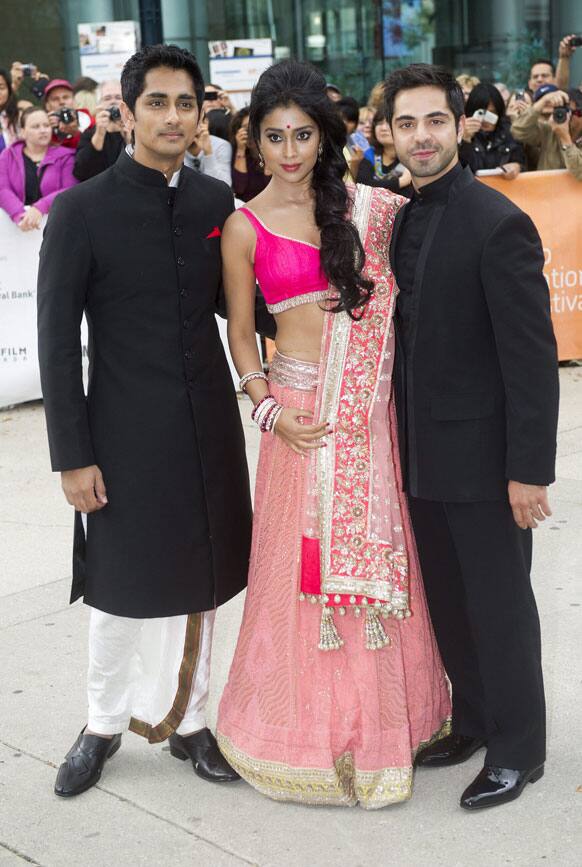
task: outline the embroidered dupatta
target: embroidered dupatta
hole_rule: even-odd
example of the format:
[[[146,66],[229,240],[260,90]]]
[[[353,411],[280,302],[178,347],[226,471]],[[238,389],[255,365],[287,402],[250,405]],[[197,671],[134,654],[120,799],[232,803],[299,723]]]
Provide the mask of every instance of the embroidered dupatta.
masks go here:
[[[352,218],[362,240],[366,256],[364,276],[374,281],[375,289],[361,319],[354,321],[344,312],[326,313],[322,341],[321,370],[314,415],[316,422],[327,421],[335,430],[326,447],[313,451],[307,474],[305,521],[302,538],[301,599],[322,604],[320,650],[338,649],[343,643],[333,619],[334,609],[341,615],[349,608],[358,616],[365,612],[366,647],[377,650],[389,643],[379,616],[409,617],[408,558],[402,525],[399,459],[395,415],[390,396],[395,343],[392,321],[397,290],[387,259],[393,220],[403,200],[384,190],[360,185],[356,187]]]

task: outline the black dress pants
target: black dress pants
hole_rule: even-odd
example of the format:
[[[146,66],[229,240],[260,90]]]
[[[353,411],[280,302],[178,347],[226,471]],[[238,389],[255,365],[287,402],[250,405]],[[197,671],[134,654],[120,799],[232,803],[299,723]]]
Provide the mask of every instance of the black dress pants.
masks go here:
[[[410,510],[432,622],[445,667],[452,685],[454,733],[487,739],[486,764],[522,770],[536,767],[545,761],[545,704],[541,660],[541,645],[539,619],[530,579],[532,541],[531,530],[520,530],[515,523],[508,502],[442,503],[409,497]]]

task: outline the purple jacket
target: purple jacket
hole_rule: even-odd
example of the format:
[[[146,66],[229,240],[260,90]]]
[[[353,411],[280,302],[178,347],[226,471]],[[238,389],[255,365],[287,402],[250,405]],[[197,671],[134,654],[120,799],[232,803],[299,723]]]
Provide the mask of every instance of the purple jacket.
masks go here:
[[[17,141],[0,153],[0,207],[5,210],[14,222],[18,223],[24,214],[25,186],[25,171],[23,154],[24,142]],[[33,205],[44,214],[47,214],[56,196],[62,191],[78,183],[73,174],[75,151],[59,146],[50,146],[40,166],[46,166],[40,184],[42,197]]]

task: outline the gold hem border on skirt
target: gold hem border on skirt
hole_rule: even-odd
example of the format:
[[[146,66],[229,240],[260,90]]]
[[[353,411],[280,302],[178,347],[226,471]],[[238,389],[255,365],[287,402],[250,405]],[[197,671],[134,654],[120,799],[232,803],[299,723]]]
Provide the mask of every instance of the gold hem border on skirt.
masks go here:
[[[332,768],[297,768],[281,763],[254,759],[236,748],[229,739],[218,731],[217,736],[219,748],[227,760],[243,779],[261,793],[275,800],[290,801],[312,805],[359,806],[368,810],[378,809],[410,799],[412,795],[413,766],[384,768],[376,771],[362,771],[355,768],[352,753],[348,751],[339,757]],[[451,724],[448,718],[430,739],[421,743],[412,755],[413,760],[419,750],[450,734]]]

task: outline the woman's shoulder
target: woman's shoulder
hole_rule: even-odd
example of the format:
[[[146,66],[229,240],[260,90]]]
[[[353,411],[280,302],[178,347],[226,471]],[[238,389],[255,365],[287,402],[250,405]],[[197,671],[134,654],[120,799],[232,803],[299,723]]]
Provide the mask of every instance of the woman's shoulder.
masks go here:
[[[61,145],[50,145],[46,155],[50,157],[51,161],[57,162],[63,162],[74,161],[75,157],[75,150]]]
[[[240,208],[232,212],[225,221],[222,233],[223,240],[235,242],[240,241],[245,242],[253,238],[255,234],[250,220],[246,215],[247,210],[246,205],[244,208]]]
[[[24,141],[20,140],[17,140],[0,152],[0,159],[8,160],[8,159],[16,157],[20,155],[24,149],[25,145]]]
[[[376,210],[380,209],[388,212],[398,210],[401,206],[407,202],[406,198],[386,188],[377,186],[373,187],[361,184],[357,184],[356,189],[361,195],[364,190],[371,199],[371,206]]]

